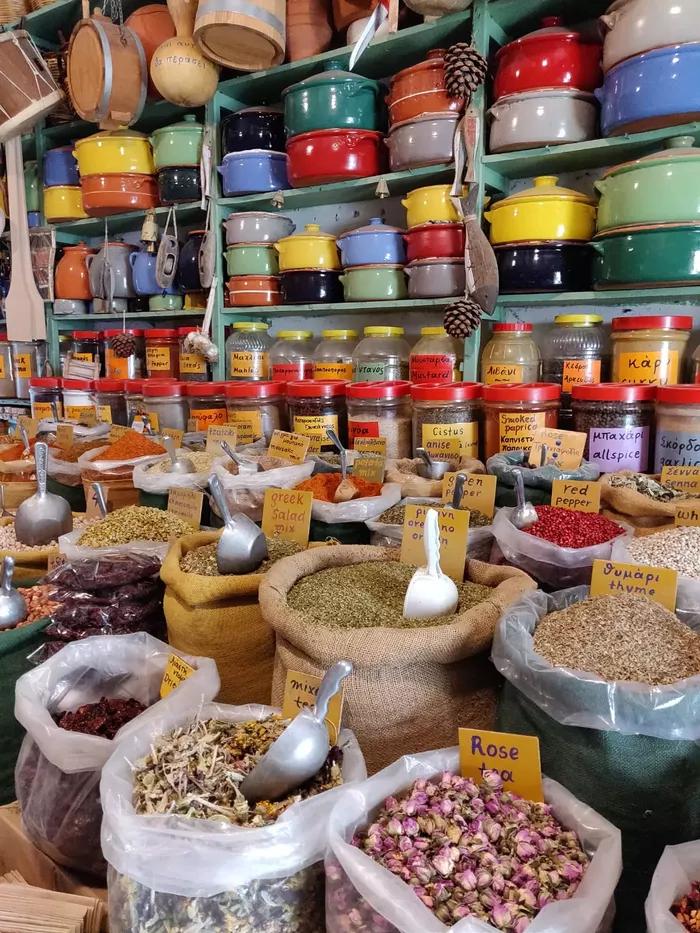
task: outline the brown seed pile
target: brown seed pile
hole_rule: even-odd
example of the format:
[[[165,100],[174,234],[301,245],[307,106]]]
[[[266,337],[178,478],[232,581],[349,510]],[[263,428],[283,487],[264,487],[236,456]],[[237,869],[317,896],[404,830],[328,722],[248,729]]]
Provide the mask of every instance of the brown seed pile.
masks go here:
[[[183,572],[209,576],[220,576],[217,565],[216,557],[217,541],[189,551],[180,561],[180,568]],[[266,537],[268,552],[268,557],[255,572],[260,573],[266,572],[274,563],[283,558],[298,553],[303,549],[299,544],[278,538]]]
[[[173,514],[153,507],[137,506],[130,506],[113,511],[90,527],[77,542],[79,546],[97,548],[130,543],[139,540],[167,542],[171,539],[192,533],[192,526]]]
[[[700,674],[700,637],[668,610],[645,596],[622,594],[621,595],[592,597],[546,616],[538,624],[534,637],[535,650],[553,665],[596,674],[608,681],[635,681],[651,685],[666,685]]]

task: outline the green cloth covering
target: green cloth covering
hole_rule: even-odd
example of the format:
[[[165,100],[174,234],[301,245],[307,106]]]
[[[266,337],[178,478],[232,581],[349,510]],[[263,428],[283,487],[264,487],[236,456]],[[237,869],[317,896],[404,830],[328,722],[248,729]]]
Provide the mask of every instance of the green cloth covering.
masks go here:
[[[86,511],[86,502],[84,488],[81,482],[76,486],[71,486],[58,482],[50,477],[47,477],[47,492],[61,496],[69,502],[72,511],[83,513]]]

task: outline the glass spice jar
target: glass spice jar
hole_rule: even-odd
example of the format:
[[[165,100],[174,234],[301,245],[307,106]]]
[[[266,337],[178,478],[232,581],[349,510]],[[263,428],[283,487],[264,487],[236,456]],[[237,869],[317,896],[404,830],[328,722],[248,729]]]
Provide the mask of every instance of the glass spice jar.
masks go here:
[[[114,424],[123,426],[127,425],[127,405],[124,381],[106,378],[95,380],[94,387],[95,391],[94,398],[97,420],[104,423]]]
[[[573,417],[571,409],[571,394],[574,386],[582,384],[593,384],[608,380],[609,354],[601,316],[590,314],[565,314],[555,316],[553,326],[545,336],[542,348],[542,381],[560,384],[562,389],[559,427],[568,430],[573,429]]]
[[[220,382],[213,382],[209,383],[189,383],[184,386],[186,395],[189,405],[189,418],[190,426],[188,430],[205,432],[210,425],[222,425],[228,423],[228,416],[225,392],[226,383]]]
[[[353,378],[355,382],[398,381],[408,380],[410,347],[404,336],[404,328],[380,325],[365,326],[363,339],[358,342],[353,352]]]
[[[386,441],[386,457],[394,459],[411,457],[411,384],[407,381],[389,381],[359,382],[347,385],[346,390],[348,421],[348,440],[350,447],[354,447],[354,440],[359,437],[384,437]]]
[[[285,395],[286,384],[278,381],[241,381],[226,384],[226,404],[229,422],[237,426],[237,443],[248,444],[263,438],[269,444],[274,430],[287,430],[287,419]]]
[[[226,341],[225,348],[227,364],[227,379],[238,380],[270,381],[270,350],[273,342],[268,332],[270,326],[263,322],[235,322],[232,327],[233,331]]]
[[[151,421],[151,425],[156,432],[168,428],[186,431],[189,417],[189,406],[185,395],[186,385],[176,380],[167,379],[144,380],[142,386],[143,395],[142,410],[140,414],[147,413]]]
[[[325,431],[329,427],[335,430],[344,445],[347,440],[346,382],[338,380],[305,380],[287,383],[287,399],[290,423],[290,427],[293,432],[312,438],[308,452],[316,452],[335,450],[335,446],[327,437]]]
[[[285,330],[277,333],[275,342],[270,351],[271,375],[272,381],[281,382],[295,381],[313,378],[313,336],[311,331],[305,330]]]
[[[92,363],[99,363],[99,373],[103,372],[104,368],[102,356],[102,335],[97,331],[73,331],[71,335],[71,342],[70,351],[72,359],[83,362]]]
[[[63,407],[65,418],[70,421],[80,421],[86,413],[94,414],[94,400],[93,396],[94,382],[90,380],[65,378],[61,381],[63,400]]]
[[[146,373],[145,356],[145,342],[143,329],[110,329],[103,332],[104,343],[103,348],[105,374],[107,378],[120,379],[139,379],[144,377]],[[110,345],[112,339],[123,334],[129,335],[134,339],[135,345],[134,352],[127,357],[121,357],[117,355]]]
[[[700,466],[700,389],[696,385],[681,384],[658,387],[656,398],[656,435],[654,469],[659,474],[664,466]]]
[[[557,428],[561,387],[551,383],[525,383],[521,384],[501,384],[485,386],[483,391],[485,420],[485,455],[486,459],[500,452],[530,451],[536,431],[541,428]]]
[[[13,377],[12,356],[12,352],[11,347],[8,341],[6,332],[0,332],[0,398],[13,398],[15,395],[15,386]]]
[[[206,382],[210,379],[209,365],[205,357],[200,354],[186,350],[184,344],[188,335],[197,329],[190,326],[177,328],[179,351],[178,366],[180,382]]]
[[[29,380],[33,377],[44,375],[47,362],[47,346],[45,340],[22,341],[10,340],[12,350],[13,374],[15,386],[14,390],[17,398],[29,398]]]
[[[495,384],[532,383],[537,382],[540,377],[541,359],[538,346],[532,337],[533,324],[513,321],[512,323],[494,323],[492,330],[492,336],[484,348],[481,358],[481,381],[487,385]]]
[[[654,425],[654,402],[657,389],[653,386],[620,383],[576,384],[572,389],[573,430],[587,434],[584,457],[606,473],[627,470],[647,473]]]
[[[410,352],[409,363],[409,378],[412,383],[448,383],[460,381],[460,365],[462,358],[462,345],[460,341],[449,336],[443,327],[423,327],[420,332],[421,336]]]
[[[660,315],[656,316],[638,316],[615,318],[612,322],[612,381],[637,384],[667,385],[676,384],[681,380],[683,354],[693,326],[693,318],[688,316]]]
[[[63,419],[63,400],[61,388],[61,380],[53,377],[33,377],[29,382],[29,394],[31,406],[31,417],[38,420],[47,419],[45,420]]]
[[[313,366],[313,379],[318,380],[352,380],[353,368],[352,358],[358,335],[355,330],[342,329],[338,330],[322,330],[322,339],[315,350]]]
[[[411,393],[413,404],[413,456],[419,446],[425,448],[434,459],[445,460],[455,456],[454,438],[459,442],[459,457],[478,458],[480,449],[480,427],[482,419],[482,401],[483,387],[480,383],[461,382],[449,383],[435,382],[411,385]]]
[[[143,391],[144,379],[129,379],[124,381],[127,411],[127,424],[131,425],[135,417],[145,412],[144,404]]]
[[[144,330],[145,344],[146,371],[149,378],[178,378],[179,372],[179,341],[177,329],[169,328]]]

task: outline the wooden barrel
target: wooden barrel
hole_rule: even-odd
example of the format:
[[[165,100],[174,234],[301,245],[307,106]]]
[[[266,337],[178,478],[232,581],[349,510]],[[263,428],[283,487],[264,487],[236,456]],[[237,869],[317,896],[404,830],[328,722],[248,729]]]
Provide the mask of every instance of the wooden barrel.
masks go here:
[[[60,103],[64,94],[57,86],[46,63],[40,54],[29,34],[23,30],[0,33],[0,141],[16,136],[28,129]]]
[[[208,57],[221,64],[234,69],[247,72],[266,69],[284,62],[286,31],[286,0],[200,0],[195,21],[194,38]]]

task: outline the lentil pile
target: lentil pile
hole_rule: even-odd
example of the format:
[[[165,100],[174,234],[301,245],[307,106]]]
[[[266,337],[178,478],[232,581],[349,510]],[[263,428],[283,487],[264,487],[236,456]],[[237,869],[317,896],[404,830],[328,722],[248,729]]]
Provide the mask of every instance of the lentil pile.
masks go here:
[[[534,918],[548,904],[574,896],[589,862],[575,832],[566,830],[555,817],[549,804],[528,801],[504,790],[500,774],[486,770],[481,784],[449,772],[416,781],[405,795],[387,798],[372,825],[356,834],[351,843],[376,862],[403,880],[442,923],[450,926],[465,918],[477,918],[502,931],[524,933]],[[331,913],[349,911],[353,919],[348,929],[362,933],[393,930],[348,884],[339,866],[330,865],[328,894]]]
[[[656,501],[665,502],[674,501],[688,498],[687,494],[668,485],[660,483],[647,474],[633,473],[615,474],[610,477],[609,483],[612,488],[625,488],[630,489]]]
[[[197,473],[209,472],[214,460],[214,454],[203,452],[195,452],[187,450],[182,452],[182,456],[192,461]],[[149,472],[164,474],[170,472],[171,462],[169,458],[168,459],[151,465],[148,469]]]
[[[136,699],[127,699],[102,697],[99,701],[83,705],[74,711],[66,711],[54,718],[58,726],[65,730],[112,739],[121,728],[141,713],[145,711],[146,707]]]
[[[539,520],[534,524],[522,530],[526,533],[563,547],[572,548],[583,548],[601,544],[612,540],[625,532],[620,525],[598,514],[538,504],[535,508]]]
[[[640,595],[623,594],[589,598],[546,616],[539,622],[534,635],[534,649],[554,666],[594,673],[608,681],[635,681],[655,686],[666,685],[700,674],[700,637],[663,606]]]
[[[692,883],[690,891],[679,900],[674,903],[671,909],[673,916],[682,924],[683,928],[691,933],[700,933],[700,883],[696,881]]]
[[[326,502],[334,502],[334,496],[342,480],[342,475],[338,473],[319,473],[297,485],[295,489],[312,491],[314,499]],[[353,499],[378,496],[381,492],[381,484],[369,482],[359,477],[349,477],[358,491]]]
[[[449,624],[454,621],[456,615],[463,613],[491,597],[492,587],[467,581],[457,584],[459,599],[458,607],[454,615],[435,618],[406,620],[402,615],[406,590],[416,568],[396,561],[369,561],[350,565],[328,568],[300,579],[290,591],[287,600],[290,607],[304,614],[307,621],[329,628],[358,628],[369,627],[410,628]]]
[[[106,547],[112,545],[128,544],[133,541],[157,541],[166,542],[175,537],[192,533],[192,527],[171,513],[156,508],[140,506],[129,506],[116,510],[94,524],[82,534],[77,543],[83,547]]]
[[[217,542],[213,542],[189,551],[180,561],[180,568],[183,572],[209,576],[221,576],[218,570],[216,558]],[[268,557],[254,573],[265,573],[274,563],[283,558],[298,553],[304,549],[298,543],[284,540],[280,538],[274,538],[266,537]]]
[[[668,567],[690,577],[700,578],[700,526],[678,526],[646,536],[634,538],[628,543],[629,559],[633,562],[655,566]]]
[[[406,505],[395,505],[386,510],[379,517],[376,521],[392,525],[404,525]],[[473,509],[470,512],[470,517],[469,524],[470,528],[479,527],[485,527],[491,524],[492,520],[479,510]]]

